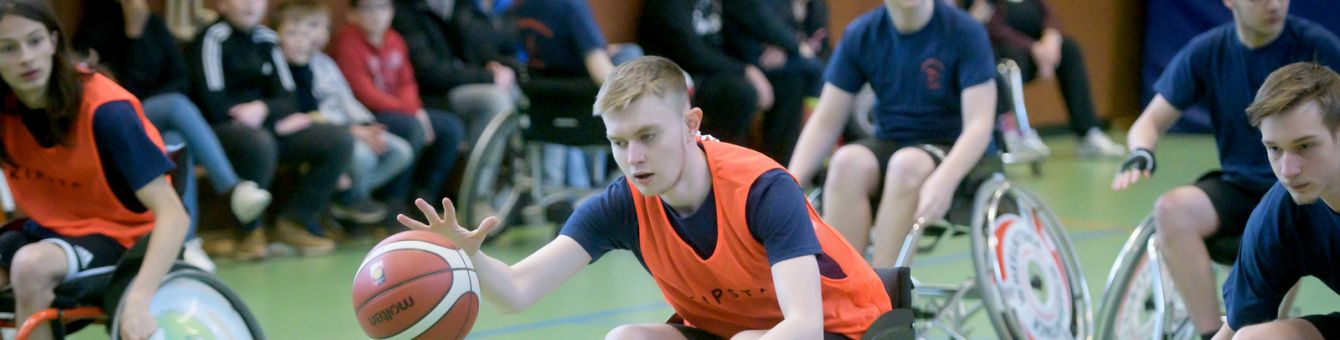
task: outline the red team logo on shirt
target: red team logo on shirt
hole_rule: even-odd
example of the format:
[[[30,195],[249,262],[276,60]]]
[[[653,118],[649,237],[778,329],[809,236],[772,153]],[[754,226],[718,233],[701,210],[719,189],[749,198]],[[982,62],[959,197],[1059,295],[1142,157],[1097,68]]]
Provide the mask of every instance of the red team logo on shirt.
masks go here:
[[[934,90],[939,90],[941,87],[940,77],[943,70],[944,66],[937,58],[929,58],[922,62],[920,67],[922,72],[925,74],[925,78],[927,82],[927,89]]]

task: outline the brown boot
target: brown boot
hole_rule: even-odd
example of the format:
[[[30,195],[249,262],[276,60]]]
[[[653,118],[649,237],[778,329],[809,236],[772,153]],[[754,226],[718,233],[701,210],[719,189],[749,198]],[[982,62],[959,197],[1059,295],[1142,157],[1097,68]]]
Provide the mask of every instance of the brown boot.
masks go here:
[[[203,241],[203,249],[209,256],[221,258],[224,257],[232,257],[236,251],[237,245],[237,241],[232,232],[226,231],[222,232],[217,232],[201,233],[197,236]]]
[[[267,248],[268,244],[264,229],[258,226],[258,228],[244,235],[236,248],[234,256],[237,260],[242,261],[262,260],[269,256]]]
[[[311,234],[305,227],[296,222],[286,218],[280,218],[276,224],[276,239],[281,242],[288,244],[296,248],[304,256],[312,256],[328,254],[334,250],[335,246],[335,242],[331,239]]]

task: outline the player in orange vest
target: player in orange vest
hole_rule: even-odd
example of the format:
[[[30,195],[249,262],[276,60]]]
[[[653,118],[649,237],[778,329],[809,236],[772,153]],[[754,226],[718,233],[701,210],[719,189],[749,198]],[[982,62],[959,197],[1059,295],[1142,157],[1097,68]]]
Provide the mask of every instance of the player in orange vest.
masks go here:
[[[0,161],[18,207],[31,219],[16,230],[0,230],[0,289],[11,285],[15,294],[17,322],[22,323],[33,313],[48,307],[54,299],[53,289],[65,280],[111,268],[135,241],[153,230],[144,261],[124,298],[126,303],[118,319],[123,339],[146,339],[157,329],[148,309],[150,301],[182,245],[189,219],[165,173],[174,167],[164,153],[162,137],[143,115],[138,99],[106,77],[83,70],[67,58],[68,50],[54,15],[40,2],[0,0],[0,74],[4,81],[0,91]],[[53,335],[45,324],[29,339],[46,339]]]
[[[611,249],[628,249],[641,261],[683,323],[623,325],[612,330],[607,337],[639,339],[732,338],[858,339],[877,317],[892,308],[880,280],[856,250],[810,208],[797,182],[778,163],[755,151],[697,136],[704,112],[690,106],[684,72],[671,61],[658,57],[645,57],[618,67],[599,91],[594,110],[603,119],[616,161],[624,175],[597,197],[587,200],[566,223],[558,238],[512,267],[478,249],[485,236],[498,225],[496,218],[486,218],[474,232],[458,225],[450,200],[443,199],[444,216],[423,199],[416,202],[427,218],[428,225],[400,214],[397,219],[410,228],[429,228],[450,238],[471,256],[481,280],[485,299],[504,311],[522,311]]]

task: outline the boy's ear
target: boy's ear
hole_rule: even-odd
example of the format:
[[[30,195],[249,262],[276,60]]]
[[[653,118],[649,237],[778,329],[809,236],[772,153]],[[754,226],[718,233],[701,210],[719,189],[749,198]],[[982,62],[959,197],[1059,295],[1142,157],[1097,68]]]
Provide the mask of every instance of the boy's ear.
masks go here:
[[[686,113],[684,118],[689,131],[696,131],[700,130],[703,113],[701,109],[696,107],[693,107]]]

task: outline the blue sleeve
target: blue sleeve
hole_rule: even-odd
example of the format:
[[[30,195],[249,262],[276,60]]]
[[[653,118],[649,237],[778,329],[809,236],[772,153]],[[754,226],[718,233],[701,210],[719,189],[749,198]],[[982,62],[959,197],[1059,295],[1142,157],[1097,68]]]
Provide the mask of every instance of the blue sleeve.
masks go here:
[[[587,52],[598,49],[603,49],[607,44],[599,28],[594,19],[590,8],[586,1],[574,1],[569,2],[571,5],[570,9],[572,17],[568,22],[576,40],[577,45],[580,49],[580,55],[584,58]]]
[[[960,91],[969,87],[976,86],[995,79],[996,75],[995,66],[995,58],[992,52],[992,47],[986,31],[982,25],[965,17],[958,24],[962,37],[954,38],[960,43],[958,52],[962,59],[960,60],[957,80],[960,85]],[[942,8],[953,10],[947,6]]]
[[[571,237],[578,242],[591,257],[593,263],[609,251],[619,249],[636,250],[638,242],[636,214],[631,195],[625,178],[621,177],[608,186],[604,192],[583,202],[568,219],[560,231],[560,235]]]
[[[822,251],[809,216],[805,196],[801,188],[789,174],[781,169],[774,169],[765,173],[757,179],[751,187],[746,203],[746,221],[752,235],[764,245],[770,265],[796,257],[818,254]]]
[[[867,80],[861,71],[859,58],[862,42],[860,41],[862,25],[865,17],[863,16],[849,24],[843,36],[831,57],[824,75],[825,81],[849,93],[858,93]]]
[[[114,101],[103,104],[95,110],[93,126],[95,141],[99,154],[103,157],[104,171],[114,175],[107,180],[113,181],[117,175],[127,183],[133,191],[137,191],[155,179],[165,174],[175,166],[158,146],[154,144],[141,124],[138,114],[128,101]]]
[[[1208,45],[1204,44],[1202,38],[1197,38],[1176,54],[1155,83],[1154,88],[1157,94],[1161,95],[1178,110],[1185,110],[1200,100],[1204,87],[1199,76],[1200,72],[1196,67],[1204,64],[1193,62],[1194,56],[1198,55],[1201,48]]]
[[[1340,70],[1340,38],[1328,31],[1323,27],[1314,24],[1309,26],[1309,32],[1307,35],[1315,46],[1315,51],[1314,62],[1328,67],[1334,70]]]
[[[1303,274],[1295,254],[1282,245],[1294,243],[1288,240],[1297,238],[1288,233],[1297,221],[1293,219],[1296,212],[1289,196],[1280,184],[1276,184],[1255,209],[1248,220],[1242,239],[1239,256],[1223,287],[1223,291],[1229,327],[1235,330],[1254,324],[1276,320],[1279,306],[1287,292]]]

